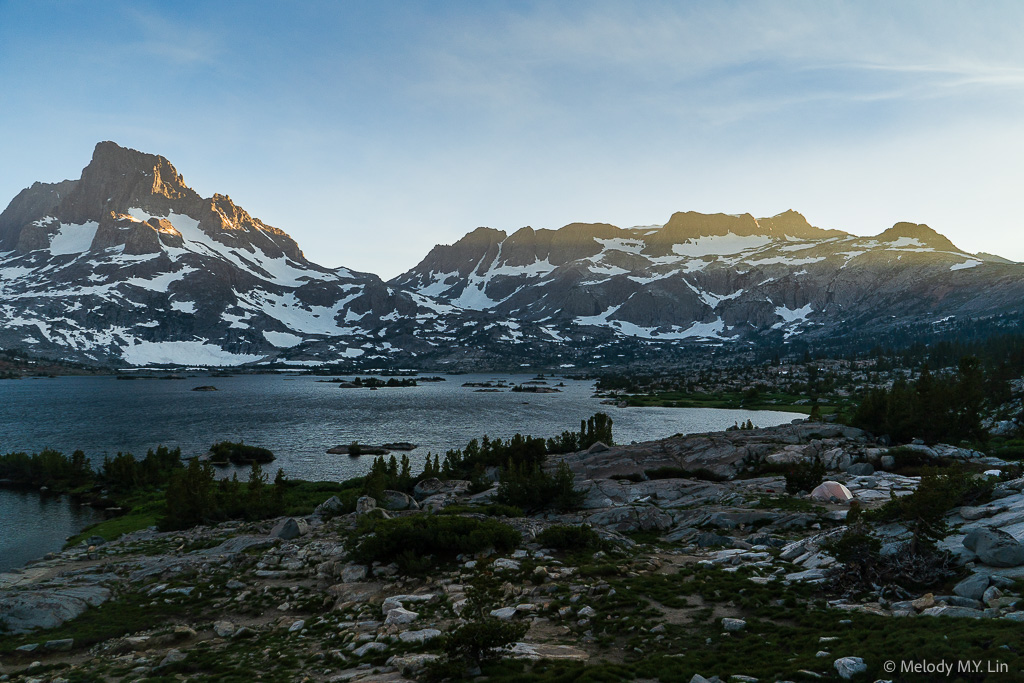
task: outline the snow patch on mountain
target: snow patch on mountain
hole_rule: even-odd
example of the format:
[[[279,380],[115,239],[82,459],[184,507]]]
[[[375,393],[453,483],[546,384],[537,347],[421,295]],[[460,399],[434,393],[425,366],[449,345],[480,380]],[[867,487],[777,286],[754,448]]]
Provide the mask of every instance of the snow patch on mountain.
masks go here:
[[[175,301],[171,303],[171,309],[176,311],[190,314],[196,312],[196,304],[192,301]]]
[[[713,255],[733,255],[763,247],[773,242],[769,236],[761,235],[740,236],[730,232],[725,235],[702,236],[672,246],[672,252],[680,256],[699,257]]]
[[[173,341],[155,342],[138,340],[122,349],[122,358],[132,365],[233,366],[258,361],[262,356],[231,353],[215,345],[201,341]]]
[[[781,318],[786,323],[791,323],[806,320],[808,315],[813,311],[811,304],[807,304],[799,309],[790,309],[785,306],[777,306],[774,313]]]
[[[981,265],[981,260],[969,260],[964,262],[951,265],[949,270],[954,271],[972,268]]]
[[[264,330],[262,334],[271,344],[279,348],[290,348],[299,344],[303,341],[302,337],[292,334],[274,331],[268,331]]]
[[[52,237],[49,247],[49,251],[52,256],[79,254],[89,251],[99,226],[97,222],[90,221],[83,224],[61,224],[57,233]]]

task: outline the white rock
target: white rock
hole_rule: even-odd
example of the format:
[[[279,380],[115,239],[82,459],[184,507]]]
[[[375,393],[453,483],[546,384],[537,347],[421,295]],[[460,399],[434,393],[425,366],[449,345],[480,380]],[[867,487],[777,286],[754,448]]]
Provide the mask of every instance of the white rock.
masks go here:
[[[510,620],[516,613],[516,607],[505,607],[489,611],[490,615],[502,620]]]
[[[234,633],[236,629],[235,625],[227,621],[215,621],[213,627],[213,629],[217,636],[222,637],[229,637]]]
[[[514,560],[506,558],[499,558],[493,562],[493,567],[496,569],[519,570],[521,566],[520,563]]]
[[[418,613],[410,611],[400,607],[389,610],[385,622],[386,625],[395,624],[405,624],[413,622],[419,617]]]
[[[368,569],[365,565],[349,565],[344,568],[341,573],[341,580],[345,583],[351,583],[361,581],[367,577]]]
[[[834,661],[834,666],[841,679],[848,680],[858,674],[867,671],[867,666],[861,657],[844,657]]]
[[[407,631],[399,634],[399,640],[404,643],[414,643],[416,644],[423,643],[441,636],[441,631],[437,629],[423,629],[415,631]]]
[[[353,652],[354,657],[361,657],[371,652],[382,652],[387,650],[387,645],[383,642],[369,642],[357,648]]]
[[[741,619],[731,618],[726,617],[722,619],[722,626],[725,631],[730,632],[737,632],[744,629],[747,625],[745,621]]]

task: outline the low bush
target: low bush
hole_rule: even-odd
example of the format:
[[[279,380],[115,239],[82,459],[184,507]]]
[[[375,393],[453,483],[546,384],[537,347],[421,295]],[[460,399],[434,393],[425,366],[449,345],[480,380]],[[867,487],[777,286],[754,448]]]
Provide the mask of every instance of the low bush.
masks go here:
[[[536,536],[536,542],[544,547],[563,551],[596,550],[601,549],[603,542],[596,532],[588,526],[555,525],[545,529]]]
[[[945,515],[955,507],[982,502],[990,496],[995,484],[994,480],[979,476],[968,471],[959,463],[946,468],[925,468],[919,486],[912,494],[893,499],[881,507],[862,514],[865,520],[877,522],[904,522],[914,534],[916,539],[930,541],[942,538],[946,533]]]
[[[812,463],[795,463],[787,467],[783,473],[786,481],[785,485],[787,493],[794,494],[804,491],[809,492],[822,483],[826,470],[824,464],[816,458]]]
[[[901,545],[895,552],[881,553],[882,542],[868,533],[864,525],[858,523],[851,525],[844,534],[825,546],[839,561],[828,571],[829,585],[832,590],[847,597],[853,597],[877,591],[881,597],[904,599],[918,595],[920,591],[943,583],[955,574],[953,557],[947,552],[938,550],[934,546],[912,540]]]
[[[495,520],[448,516],[420,516],[372,521],[369,526],[373,534],[365,537],[352,552],[352,560],[367,564],[377,561],[384,563],[398,562],[400,570],[406,573],[423,573],[439,561],[448,561],[463,553],[474,553],[492,548],[499,552],[507,552],[515,548],[520,542],[520,534],[510,527]],[[432,558],[426,563],[423,558]]]

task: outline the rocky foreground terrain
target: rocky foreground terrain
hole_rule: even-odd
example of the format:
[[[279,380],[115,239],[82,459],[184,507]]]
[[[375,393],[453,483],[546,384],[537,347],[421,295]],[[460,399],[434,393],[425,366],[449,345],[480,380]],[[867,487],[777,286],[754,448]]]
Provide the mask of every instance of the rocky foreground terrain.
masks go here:
[[[655,442],[592,449],[564,456],[586,496],[580,511],[499,519],[522,534],[520,546],[506,553],[477,552],[419,577],[402,576],[395,565],[362,565],[348,560],[362,517],[454,514],[483,518],[495,490],[469,495],[469,482],[426,480],[417,485],[415,498],[397,492],[360,500],[356,513],[338,514],[338,500],[327,500],[309,517],[202,527],[182,532],[135,531],[109,543],[97,538],[0,577],[0,681],[254,680],[307,681],[412,681],[429,679],[430,663],[444,658],[443,640],[476,609],[500,621],[529,625],[523,637],[502,650],[503,661],[483,667],[489,680],[582,680],[664,680],[934,680],[887,674],[886,661],[972,658],[997,668],[994,681],[1022,676],[1018,633],[1024,614],[1020,580],[1024,571],[1024,479],[1002,474],[988,503],[952,510],[941,546],[952,552],[960,573],[942,584],[912,594],[882,591],[844,598],[829,588],[835,560],[828,541],[844,533],[849,502],[785,494],[782,476],[755,476],[766,466],[819,459],[865,511],[914,492],[921,479],[889,472],[898,462],[897,455],[855,428],[800,421],[775,428],[677,437]],[[543,547],[536,535],[552,525],[590,525],[605,542],[600,550],[583,552]],[[1012,465],[956,446],[917,446],[902,449],[926,460],[963,461],[977,471],[1014,472]],[[896,522],[872,529],[884,542],[881,553],[898,554],[910,531]]]

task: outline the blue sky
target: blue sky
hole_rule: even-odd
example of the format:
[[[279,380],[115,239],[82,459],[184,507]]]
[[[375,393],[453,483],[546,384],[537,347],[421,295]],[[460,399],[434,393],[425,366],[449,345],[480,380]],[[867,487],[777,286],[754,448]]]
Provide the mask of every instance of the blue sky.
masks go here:
[[[771,215],[793,207],[819,226],[875,235],[900,220],[928,223],[968,251],[988,251],[1024,261],[1024,20],[1024,2],[549,2],[60,2],[0,0],[0,205],[33,182],[77,177],[97,141],[108,140],[167,157],[200,194],[226,193],[249,212],[293,235],[311,260],[393,276],[414,265],[435,243],[451,243],[476,226],[555,228],[574,221],[637,225],[663,223],[676,210]]]

